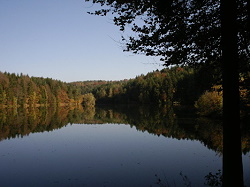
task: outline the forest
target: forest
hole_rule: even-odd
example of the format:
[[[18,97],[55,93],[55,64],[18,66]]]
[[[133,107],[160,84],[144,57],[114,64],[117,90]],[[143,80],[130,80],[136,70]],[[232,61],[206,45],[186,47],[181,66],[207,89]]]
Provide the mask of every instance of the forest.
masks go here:
[[[222,112],[222,102],[221,73],[210,67],[204,66],[197,68],[185,66],[183,67],[176,66],[171,68],[165,68],[160,71],[158,70],[149,73],[145,75],[140,75],[133,79],[118,81],[81,81],[71,83],[75,86],[80,86],[82,94],[91,93],[94,95],[97,104],[122,104],[133,103],[140,104],[171,105],[194,106],[200,115],[209,116],[220,116]],[[250,73],[245,73],[241,75],[240,84],[241,104],[241,108],[245,113],[249,112],[250,96]]]
[[[26,108],[28,107],[51,106],[74,105],[80,105],[83,101],[83,96],[81,95],[80,88],[71,84],[65,83],[61,81],[49,78],[33,77],[29,77],[28,75],[9,73],[5,72],[5,73],[0,72],[0,107],[5,108],[15,108],[22,107]]]
[[[146,104],[172,104],[173,102],[188,105],[193,103],[203,91],[211,87],[213,78],[208,75],[206,76],[200,72],[196,73],[193,68],[188,68],[177,67],[169,69],[167,68],[160,71],[157,70],[144,75],[137,76],[135,79],[131,79],[127,81],[117,82],[106,84],[94,89],[93,88],[93,93],[96,98],[98,102],[103,102],[111,100],[114,102],[128,102]]]
[[[166,68],[150,72],[145,75],[140,75],[132,79],[127,79],[119,81],[105,81],[101,80],[95,81],[82,81],[67,83],[49,78],[29,77],[29,75],[4,73],[0,72],[0,107],[4,108],[9,107],[28,107],[51,106],[76,105],[82,105],[85,107],[92,107],[96,104],[143,104],[158,105],[162,106],[167,105],[195,106],[198,114],[206,116],[220,116],[222,111],[222,98],[221,77],[219,72],[217,73],[211,68],[204,66],[197,68],[186,66],[174,66],[176,67]],[[243,113],[249,113],[250,99],[250,74],[245,73],[240,79],[241,107]]]

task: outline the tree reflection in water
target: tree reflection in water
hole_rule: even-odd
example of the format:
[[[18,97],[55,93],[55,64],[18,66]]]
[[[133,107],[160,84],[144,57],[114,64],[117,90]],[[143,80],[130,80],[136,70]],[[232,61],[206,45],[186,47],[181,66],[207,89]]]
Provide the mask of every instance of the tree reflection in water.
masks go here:
[[[203,118],[196,118],[192,113],[188,114],[185,110],[175,109],[165,106],[160,108],[151,106],[123,105],[121,106],[100,106],[95,108],[69,107],[47,108],[30,108],[14,110],[10,109],[0,111],[0,140],[11,139],[11,138],[27,136],[31,133],[50,131],[64,127],[70,124],[107,124],[105,123],[126,124],[135,127],[138,131],[147,132],[159,136],[163,136],[168,138],[181,139],[196,140],[200,141],[203,145],[221,155],[222,155],[222,141],[223,137],[222,130],[222,125],[220,120],[214,120]],[[249,140],[250,138],[250,133],[249,126],[243,125],[242,142],[242,153],[247,154],[250,150]],[[221,174],[218,170],[217,174],[209,173],[204,179],[206,184],[210,186],[220,186]],[[162,179],[157,176],[162,182],[157,182],[162,185],[164,179]],[[183,174],[182,177],[188,177],[188,174]]]
[[[183,110],[175,110],[171,107],[142,106],[132,105],[110,106],[105,105],[94,108],[68,107],[47,108],[43,107],[39,108],[24,109],[20,108],[16,110],[9,109],[0,111],[0,140],[18,137],[26,136],[31,133],[38,132],[50,131],[64,127],[69,124],[100,124],[109,123],[128,124],[140,131],[146,131],[152,134],[179,139],[197,140],[203,143],[207,147],[215,151],[219,154],[222,154],[222,125],[220,120],[214,120],[206,118],[196,118],[191,114],[187,116]],[[250,151],[249,138],[250,140],[250,133],[249,126],[243,125],[242,140],[242,152],[245,154]]]

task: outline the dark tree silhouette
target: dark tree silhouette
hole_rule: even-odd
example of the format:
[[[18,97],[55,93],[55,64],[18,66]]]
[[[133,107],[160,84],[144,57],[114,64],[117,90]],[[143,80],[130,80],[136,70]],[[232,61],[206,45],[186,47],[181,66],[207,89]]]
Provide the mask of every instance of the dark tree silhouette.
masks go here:
[[[223,186],[243,186],[243,177],[241,153],[240,119],[239,96],[239,72],[244,72],[249,71],[249,58],[250,54],[249,31],[249,0],[218,1],[212,0],[167,0],[169,1],[157,0],[94,0],[91,2],[100,4],[103,8],[91,13],[94,14],[104,16],[109,12],[115,15],[113,19],[115,25],[119,26],[121,31],[130,29],[135,33],[130,37],[121,37],[125,44],[125,51],[131,51],[135,53],[141,53],[147,55],[160,56],[165,66],[179,64],[184,65],[186,64],[201,65],[205,63],[222,71],[223,89],[223,116],[224,138],[223,167]]]

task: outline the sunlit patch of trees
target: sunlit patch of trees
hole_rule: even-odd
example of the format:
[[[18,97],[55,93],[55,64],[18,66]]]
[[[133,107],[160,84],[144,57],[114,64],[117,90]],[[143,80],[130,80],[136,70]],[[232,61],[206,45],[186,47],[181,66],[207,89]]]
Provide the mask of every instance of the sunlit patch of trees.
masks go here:
[[[222,115],[222,109],[223,103],[222,92],[214,91],[206,91],[205,93],[201,95],[197,101],[195,102],[195,106],[197,109],[199,114],[203,116],[218,116]]]
[[[53,106],[73,104],[81,104],[82,100],[82,97],[80,88],[71,84],[65,83],[61,81],[48,78],[29,77],[28,75],[4,73],[0,72],[0,107],[15,107],[13,108],[20,107],[26,107],[49,106]]]
[[[95,98],[93,94],[91,93],[87,93],[89,94],[85,94],[84,93],[83,98],[82,104],[84,107],[91,108],[95,107]]]

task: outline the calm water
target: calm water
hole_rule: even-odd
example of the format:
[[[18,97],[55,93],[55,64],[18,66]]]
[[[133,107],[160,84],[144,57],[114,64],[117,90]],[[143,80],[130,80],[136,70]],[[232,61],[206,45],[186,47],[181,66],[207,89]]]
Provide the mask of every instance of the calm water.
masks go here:
[[[134,111],[130,114],[108,109],[92,109],[95,111],[64,111],[36,113],[29,115],[25,112],[12,113],[12,117],[2,118],[1,129],[0,156],[1,174],[0,186],[130,186],[169,186],[205,186],[206,181],[205,177],[210,172],[215,173],[222,168],[222,158],[219,146],[220,142],[214,138],[221,139],[220,134],[212,135],[204,131],[202,125],[209,129],[211,122],[204,123],[200,125],[201,121],[194,121],[187,118],[183,119],[169,119],[169,112],[156,112],[159,117],[152,116],[140,109],[138,113]],[[246,186],[250,186],[250,154],[247,150],[243,156]],[[196,134],[199,133],[205,136],[215,137],[209,140]],[[195,122],[195,127],[186,129],[181,126],[190,126]],[[28,119],[19,119],[25,115]],[[159,119],[160,115],[167,119]],[[6,125],[14,127],[7,129]],[[220,132],[220,127],[214,130]],[[43,115],[48,116],[45,120]],[[208,141],[216,141],[212,143]]]

